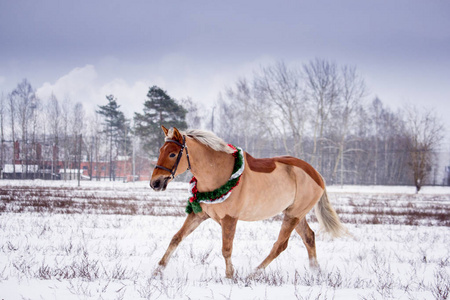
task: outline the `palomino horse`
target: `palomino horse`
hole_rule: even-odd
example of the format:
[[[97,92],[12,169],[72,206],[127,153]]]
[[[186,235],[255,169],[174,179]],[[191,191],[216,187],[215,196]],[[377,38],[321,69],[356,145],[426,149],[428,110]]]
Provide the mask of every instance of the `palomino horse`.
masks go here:
[[[286,249],[291,232],[295,229],[302,239],[306,247],[311,267],[317,267],[315,240],[315,235],[308,225],[305,218],[306,214],[316,205],[316,216],[324,230],[337,237],[346,231],[328,200],[324,182],[320,174],[309,164],[299,159],[287,156],[258,159],[226,143],[211,132],[199,130],[188,130],[182,133],[175,128],[168,130],[162,126],[165,136],[165,142],[160,151],[160,155],[149,185],[156,191],[165,190],[170,180],[189,169],[194,176],[190,186],[191,194],[186,211],[188,215],[182,227],[173,237],[168,248],[159,263],[158,273],[166,266],[170,257],[181,241],[198,227],[206,219],[211,218],[222,226],[222,252],[226,265],[226,277],[232,278],[234,273],[231,257],[237,220],[252,221],[263,220],[283,212],[284,216],[279,236],[267,258],[258,266],[257,270],[263,269]]]

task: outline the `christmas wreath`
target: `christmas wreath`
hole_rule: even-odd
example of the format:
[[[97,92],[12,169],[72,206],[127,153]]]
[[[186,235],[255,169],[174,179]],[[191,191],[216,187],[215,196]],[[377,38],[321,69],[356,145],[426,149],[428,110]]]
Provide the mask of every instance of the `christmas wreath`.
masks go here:
[[[213,204],[220,203],[224,201],[231,195],[231,191],[238,185],[242,174],[244,170],[244,158],[242,149],[232,145],[228,145],[236,151],[232,154],[235,158],[235,162],[232,175],[231,175],[229,180],[223,185],[217,189],[212,191],[206,192],[199,192],[197,189],[197,180],[194,176],[190,181],[189,190],[190,196],[185,210],[188,214],[192,212],[197,213],[201,212],[202,210],[200,203],[204,203]]]

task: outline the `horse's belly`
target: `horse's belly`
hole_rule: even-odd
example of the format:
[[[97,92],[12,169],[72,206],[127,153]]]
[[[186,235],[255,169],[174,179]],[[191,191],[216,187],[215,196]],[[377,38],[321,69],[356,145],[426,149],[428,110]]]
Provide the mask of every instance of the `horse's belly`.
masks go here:
[[[288,207],[290,206],[288,205],[283,205],[281,210],[279,205],[276,207],[271,208],[259,206],[261,207],[254,207],[252,210],[248,211],[246,210],[241,212],[239,216],[239,220],[246,221],[257,221],[267,219],[273,217],[277,215]]]
[[[290,206],[294,202],[295,196],[295,186],[287,182],[283,184],[275,184],[275,183],[263,180],[261,184],[248,189],[244,189],[242,197],[245,199],[242,209],[239,214],[239,219],[246,221],[254,221],[266,219],[275,216]]]

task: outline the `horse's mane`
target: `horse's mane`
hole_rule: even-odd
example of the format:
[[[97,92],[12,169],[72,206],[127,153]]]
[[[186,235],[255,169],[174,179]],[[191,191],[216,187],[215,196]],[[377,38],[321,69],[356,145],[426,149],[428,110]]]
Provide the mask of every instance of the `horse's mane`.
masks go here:
[[[181,134],[190,137],[203,144],[211,148],[216,151],[224,152],[229,153],[233,153],[235,149],[233,149],[219,137],[212,132],[204,130],[196,129],[188,129],[185,131],[180,131]],[[168,133],[166,139],[173,139],[173,129],[171,128]]]

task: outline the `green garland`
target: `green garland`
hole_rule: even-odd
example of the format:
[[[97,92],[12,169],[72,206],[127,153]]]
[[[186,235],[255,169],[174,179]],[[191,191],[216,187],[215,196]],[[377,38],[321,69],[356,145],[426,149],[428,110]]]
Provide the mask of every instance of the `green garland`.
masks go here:
[[[193,185],[192,190],[193,196],[189,199],[185,210],[188,215],[192,212],[196,213],[203,212],[199,201],[206,202],[214,203],[216,199],[220,198],[229,192],[235,187],[239,184],[240,178],[240,174],[239,176],[226,182],[223,186],[215,190],[207,192],[198,192],[197,187],[197,181],[195,177],[191,178],[190,184]],[[243,163],[243,157],[241,149],[237,148],[235,153],[232,154],[235,158],[235,162],[232,174],[234,174],[242,167]]]
[[[202,209],[199,202],[195,201],[193,202],[189,202],[189,199],[186,207],[185,210],[185,212],[188,214],[193,213],[191,212],[198,213],[202,212]]]

